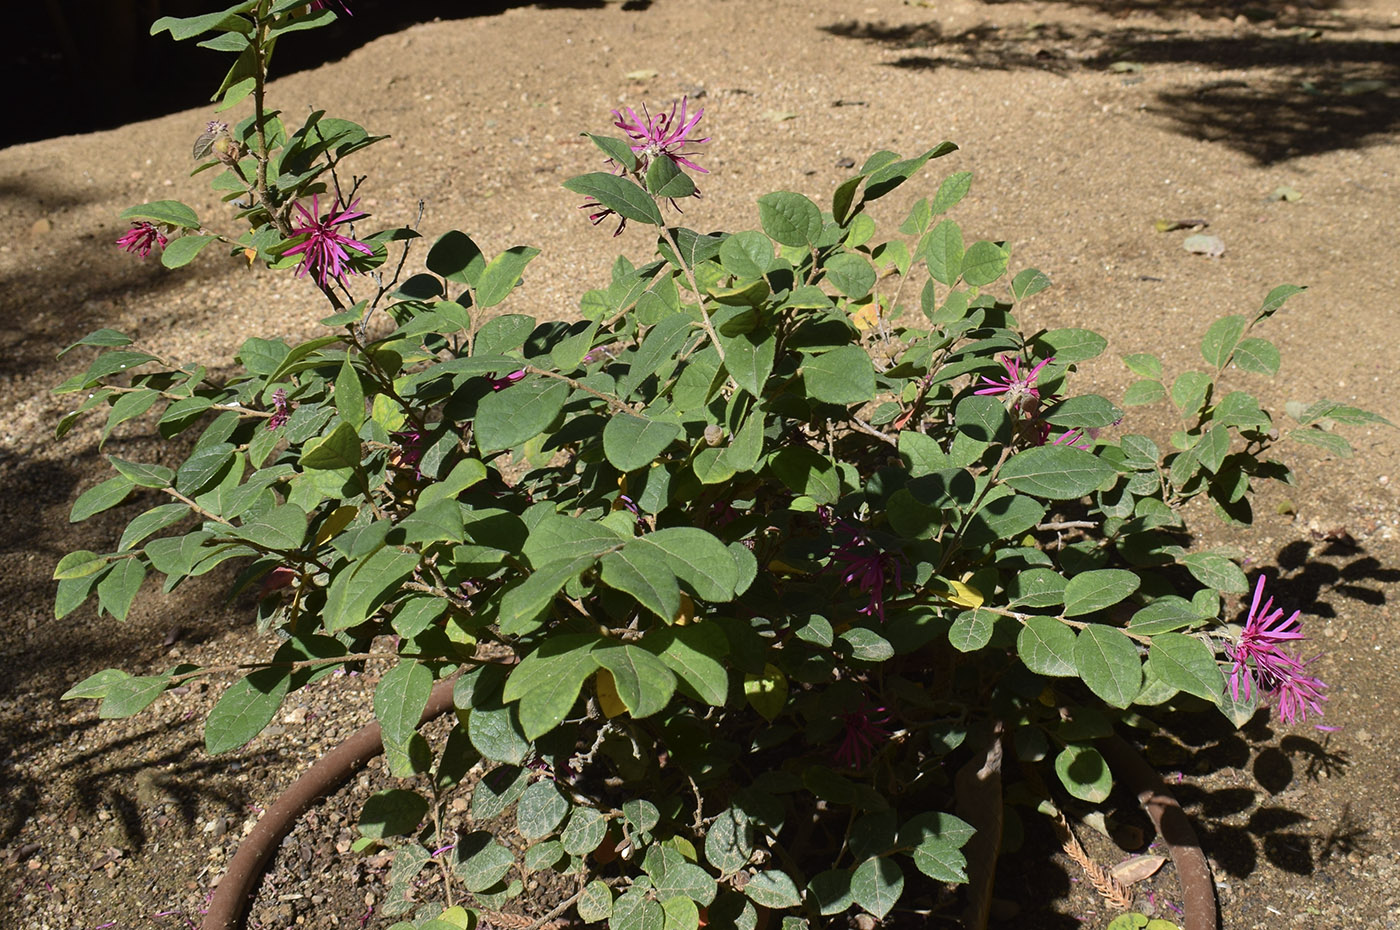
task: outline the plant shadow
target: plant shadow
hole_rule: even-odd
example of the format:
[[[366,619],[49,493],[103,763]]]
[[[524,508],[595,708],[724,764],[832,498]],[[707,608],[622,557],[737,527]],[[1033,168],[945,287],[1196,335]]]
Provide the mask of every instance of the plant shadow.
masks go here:
[[[1163,80],[1156,66],[1187,64],[1209,71],[1244,71],[1243,78],[1175,84],[1151,91],[1150,101],[1139,103],[1179,135],[1221,143],[1265,165],[1342,149],[1358,149],[1386,142],[1400,127],[1400,59],[1394,42],[1372,37],[1388,26],[1341,14],[1284,13],[1282,6],[1263,19],[1268,28],[1226,33],[1163,21],[1158,27],[1030,21],[1013,27],[990,22],[950,32],[937,20],[916,24],[844,21],[821,27],[831,35],[868,42],[902,53],[888,65],[913,70],[1043,70],[1064,75],[1079,71],[1099,71],[1125,87],[1143,85],[1144,92]],[[1103,1],[1084,3],[1105,12],[1151,9],[1163,15],[1224,9],[1229,3],[1121,4]]]

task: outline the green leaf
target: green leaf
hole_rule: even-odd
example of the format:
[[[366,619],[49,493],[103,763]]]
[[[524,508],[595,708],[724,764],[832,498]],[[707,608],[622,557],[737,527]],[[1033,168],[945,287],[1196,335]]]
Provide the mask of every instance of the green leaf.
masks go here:
[[[1138,406],[1156,403],[1166,398],[1167,394],[1165,387],[1159,380],[1139,380],[1130,385],[1123,395],[1123,406]]]
[[[528,786],[519,799],[516,811],[517,823],[520,834],[529,841],[547,836],[556,830],[570,810],[570,804],[550,780],[540,780]]]
[[[728,237],[721,245],[719,251],[720,262],[725,271],[741,279],[752,279],[762,277],[767,274],[774,264],[774,253],[772,241],[757,231],[747,230]]]
[[[399,584],[410,575],[418,563],[419,557],[416,553],[400,551],[387,545],[360,562],[342,569],[333,579],[328,590],[323,616],[326,629],[332,631],[350,628],[362,623],[383,603],[396,593]]]
[[[868,354],[857,345],[843,345],[810,359],[803,366],[802,371],[808,394],[818,401],[839,405],[862,404],[873,400],[875,393],[875,375],[873,365]]]
[[[512,672],[501,695],[505,702],[518,702],[521,726],[527,739],[534,740],[557,727],[565,718],[576,703],[583,683],[594,673],[598,666],[591,651],[598,638],[590,635],[563,635],[553,637],[522,661]]]
[[[113,679],[107,684],[106,691],[98,710],[98,716],[102,719],[116,719],[132,716],[149,706],[165,689],[169,683],[169,675],[126,677],[119,680]]]
[[[690,690],[694,695],[712,706],[721,707],[727,702],[729,684],[727,670],[720,660],[728,653],[729,647],[722,631],[714,624],[704,622],[658,630],[654,635],[657,657],[679,677],[682,690]]]
[[[410,544],[428,544],[444,541],[464,543],[465,535],[461,505],[454,499],[439,499],[425,503],[421,494],[415,511],[400,521],[396,527],[404,532],[403,541]]]
[[[690,862],[677,850],[664,846],[653,846],[647,853],[642,866],[653,881],[658,897],[665,899],[680,896],[707,906],[713,902],[717,892],[717,883],[704,869]]]
[[[822,916],[830,916],[842,913],[854,903],[850,892],[851,872],[845,869],[830,869],[814,876],[808,883],[808,891],[812,896]]]
[[[1051,424],[1068,428],[1076,428],[1089,429],[1107,427],[1119,421],[1125,413],[1105,398],[1096,394],[1086,394],[1068,398],[1054,405],[1043,415],[1045,420]]]
[[[1048,331],[1035,339],[1036,356],[1053,356],[1056,362],[1061,365],[1088,360],[1101,354],[1107,347],[1107,340],[1099,334],[1087,329],[1073,328],[1066,328]]]
[[[510,636],[522,635],[536,628],[540,616],[564,585],[595,563],[597,555],[586,555],[570,560],[554,561],[536,570],[521,582],[505,590],[500,603],[498,623],[501,633]]]
[[[996,615],[988,611],[977,609],[960,613],[951,626],[948,634],[949,642],[958,650],[965,653],[977,651],[986,646],[990,641],[995,624]]]
[[[1350,458],[1353,452],[1350,443],[1340,435],[1316,428],[1294,429],[1288,434],[1288,438],[1321,448],[1340,458]]]
[[[862,198],[865,201],[872,201],[887,194],[905,182],[931,159],[943,156],[957,150],[957,146],[953,142],[945,141],[919,155],[906,159],[895,158],[884,164],[872,168],[868,161],[866,167],[870,172]]]
[[[629,546],[653,546],[662,551],[673,573],[691,587],[698,596],[708,601],[725,602],[733,600],[739,583],[739,571],[733,555],[721,541],[707,531],[690,527],[674,527],[656,531],[634,541]]]
[[[1084,497],[1117,475],[1113,467],[1089,452],[1066,446],[1052,446],[1031,447],[1013,455],[1003,466],[998,476],[1000,480],[1016,490],[1049,500],[1071,500]]]
[[[883,637],[874,631],[864,627],[853,627],[840,634],[840,639],[848,645],[853,659],[869,662],[881,662],[892,657],[895,653],[893,646]]]
[[[1123,356],[1122,360],[1133,373],[1144,379],[1161,380],[1163,375],[1163,370],[1161,362],[1156,356],[1149,353],[1139,353]]]
[[[984,240],[973,243],[967,250],[962,259],[961,268],[962,278],[967,284],[980,287],[993,283],[1005,273],[1009,258],[1009,248]]]
[[[53,580],[75,579],[91,575],[106,567],[110,561],[108,557],[102,556],[88,550],[77,550],[62,557],[55,568],[52,576]]]
[[[607,554],[601,559],[601,581],[608,586],[631,595],[643,606],[669,624],[680,612],[680,590],[676,577],[664,555],[641,540],[635,540],[621,550]]]
[[[483,453],[490,453],[514,448],[535,437],[548,428],[563,408],[571,390],[568,384],[554,380],[537,379],[523,381],[487,395],[479,402],[475,427],[475,438]]]
[[[1228,315],[1217,320],[1210,325],[1202,341],[1201,352],[1207,363],[1219,369],[1225,366],[1248,325],[1248,321],[1241,315]]]
[[[564,182],[563,187],[591,199],[627,219],[658,226],[664,225],[663,219],[653,199],[632,181],[603,172],[595,172],[572,178]]]
[[[1140,578],[1133,572],[1119,569],[1106,569],[1082,573],[1070,578],[1066,586],[1063,616],[1070,617],[1088,614],[1119,603],[1137,590],[1140,584]]]
[[[566,851],[573,855],[584,856],[594,851],[604,839],[607,829],[607,822],[601,813],[590,807],[579,806],[574,808],[567,825],[560,838],[561,843]]]
[[[128,477],[119,475],[104,481],[86,491],[74,502],[69,518],[72,523],[80,522],[96,514],[111,508],[122,502],[135,487],[135,483]]]
[[[617,392],[619,397],[626,398],[648,378],[664,365],[668,365],[689,339],[692,331],[692,321],[689,315],[678,313],[664,318],[647,333],[640,348],[632,358],[629,373],[618,381]]]
[[[182,267],[192,261],[206,245],[217,240],[218,236],[202,235],[184,235],[171,240],[161,252],[161,264],[167,268],[174,269]]]
[[[662,906],[665,916],[664,930],[697,930],[700,925],[700,917],[698,907],[694,901],[687,897],[676,896],[668,898],[662,901]]]
[[[760,221],[764,231],[774,240],[783,245],[796,248],[815,248],[822,231],[821,211],[811,200],[798,193],[780,191],[767,194],[758,199]]]
[[[1212,551],[1188,554],[1178,561],[1201,583],[1219,592],[1229,594],[1244,594],[1249,592],[1248,582],[1242,570],[1225,555]]]
[[[840,293],[853,300],[859,300],[869,294],[876,282],[876,273],[874,268],[865,257],[855,252],[843,251],[831,256],[825,264],[826,277]]]
[[[1277,286],[1270,291],[1263,302],[1255,318],[1256,323],[1261,321],[1273,315],[1291,297],[1306,290],[1307,288],[1286,284]]]
[[[748,815],[741,808],[731,807],[719,813],[705,835],[704,848],[707,861],[724,875],[730,875],[747,865],[754,851],[754,829]]]
[[[916,255],[925,261],[931,276],[934,280],[951,287],[961,275],[964,257],[963,239],[959,224],[946,218],[921,238]]]
[[[325,470],[333,470],[359,467],[361,463],[361,444],[356,428],[345,422],[340,422],[329,434],[311,439],[303,447],[299,460],[301,466],[308,469]]]
[[[1235,349],[1234,365],[1242,370],[1273,377],[1278,372],[1281,362],[1279,350],[1268,340],[1257,337],[1250,337],[1241,341]]]
[[[854,870],[851,882],[851,891],[854,901],[877,918],[884,918],[901,896],[904,886],[904,876],[898,864],[890,857],[869,858]]]
[[[205,723],[205,748],[210,755],[217,755],[244,746],[260,733],[269,725],[289,690],[292,676],[289,669],[269,668],[256,671],[228,687],[210,712]]]
[[[1192,602],[1177,596],[1167,596],[1155,600],[1135,613],[1128,624],[1128,630],[1136,635],[1153,636],[1202,622],[1202,617]]]
[[[840,477],[835,465],[829,458],[804,445],[784,446],[768,460],[768,466],[779,480],[796,494],[811,497],[818,505],[829,505],[836,502],[840,492]]]
[[[147,574],[147,565],[145,561],[134,558],[121,560],[97,583],[99,606],[118,620],[125,620],[132,604]]]
[[[154,464],[145,464],[126,461],[115,456],[107,455],[108,462],[121,474],[139,486],[149,488],[165,488],[170,486],[175,475],[174,471],[165,466]]]
[[[162,200],[131,207],[121,213],[120,218],[124,220],[144,220],[164,225],[197,230],[200,226],[199,219],[193,210],[182,202],[171,200]]]
[[[365,396],[358,373],[347,356],[335,381],[334,400],[337,411],[346,424],[358,431],[363,424],[366,416],[365,405]]]
[[[105,698],[114,684],[131,678],[130,674],[120,669],[108,668],[89,676],[82,681],[74,685],[61,696],[59,700],[88,699],[98,699]]]
[[[777,338],[771,331],[762,328],[751,332],[729,336],[720,330],[720,341],[725,352],[725,368],[741,388],[756,398],[761,398],[764,387],[772,371],[776,356]]]
[[[784,871],[773,869],[759,872],[748,880],[743,889],[745,894],[757,904],[770,908],[779,908],[796,907],[801,901],[801,895],[793,879]]]
[[[1025,299],[1048,288],[1052,283],[1048,276],[1037,269],[1027,268],[1016,274],[1012,282],[1012,294],[1015,300],[1020,301]]]
[[[1017,641],[1017,653],[1028,669],[1037,674],[1053,677],[1064,677],[1077,675],[1077,671],[1074,659],[1075,635],[1071,629],[1055,618],[1034,615],[1028,619],[1020,630]]]
[[[585,922],[591,924],[599,923],[610,918],[613,910],[613,901],[612,892],[608,885],[600,879],[594,879],[585,886],[576,905],[578,916]]]
[[[1171,388],[1171,399],[1178,408],[1183,419],[1189,420],[1196,415],[1205,403],[1207,395],[1212,386],[1212,379],[1204,373],[1194,370],[1188,370],[1178,375]]]
[[[1179,633],[1163,633],[1154,637],[1149,650],[1148,665],[1152,672],[1167,685],[1213,702],[1220,696],[1224,687],[1224,677],[1212,651],[1206,644],[1196,637]]]
[[[299,549],[305,537],[308,520],[307,514],[301,507],[289,503],[276,507],[253,520],[244,523],[231,531],[234,536],[257,543],[268,549],[290,551]]]
[[[55,358],[61,358],[74,349],[81,346],[118,347],[132,344],[133,340],[124,334],[109,328],[103,328],[92,332],[58,352]]]
[[[375,793],[366,800],[362,808],[358,828],[362,835],[376,839],[412,833],[428,812],[430,806],[425,798],[413,791],[405,789],[391,789]]]
[[[618,163],[629,172],[636,171],[638,162],[628,143],[620,139],[588,133],[584,133],[598,148],[612,160]]]
[[[1094,747],[1071,743],[1055,758],[1055,770],[1065,788],[1072,796],[1091,803],[1099,803],[1107,799],[1112,789],[1112,775],[1102,755]]]
[[[603,449],[608,460],[618,471],[628,472],[649,466],[680,436],[681,428],[678,423],[661,421],[635,416],[625,413],[615,413],[608,421],[603,431]]]
[[[973,175],[971,171],[962,171],[950,175],[942,181],[937,192],[930,205],[930,212],[935,215],[945,213],[963,199],[970,189]]]
[[[415,734],[433,685],[433,674],[427,667],[414,660],[405,659],[400,661],[381,678],[375,690],[373,701],[374,713],[381,726],[385,745],[405,746]]]
[[[502,302],[518,284],[525,268],[533,258],[540,254],[540,250],[532,247],[516,246],[506,250],[491,260],[482,271],[476,286],[476,299],[480,307],[489,308]]]
[[[620,644],[595,648],[592,653],[597,664],[612,674],[619,696],[632,717],[639,719],[661,711],[670,700],[676,688],[676,676],[658,657],[635,644]]]
[[[426,257],[427,269],[449,281],[476,287],[486,266],[486,261],[479,247],[464,233],[454,230],[439,237],[430,249]]]
[[[664,930],[666,917],[666,913],[661,905],[649,898],[639,890],[632,890],[622,895],[615,903],[612,916],[609,922],[609,930]]]
[[[647,190],[653,197],[671,199],[688,197],[696,193],[696,185],[672,159],[664,157],[654,159],[649,166],[645,178]]]
[[[455,852],[457,861],[453,869],[467,890],[472,893],[484,892],[501,882],[514,864],[514,857],[510,850],[496,841],[490,832],[484,831],[475,831],[459,838]]]
[[[1075,663],[1080,676],[1093,692],[1113,707],[1126,708],[1140,691],[1142,684],[1142,668],[1135,644],[1121,630],[1101,624],[1089,624],[1078,635],[1074,650]]]

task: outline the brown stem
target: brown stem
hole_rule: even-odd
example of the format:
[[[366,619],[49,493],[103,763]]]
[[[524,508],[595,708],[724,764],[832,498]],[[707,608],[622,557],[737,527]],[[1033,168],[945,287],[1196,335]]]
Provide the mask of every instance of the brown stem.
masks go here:
[[[377,721],[362,728],[314,764],[295,781],[261,817],[251,833],[243,840],[216,888],[200,930],[236,930],[242,923],[246,907],[267,862],[298,819],[310,806],[344,782],[358,769],[384,750]],[[420,720],[420,726],[452,708],[453,679],[447,679],[435,685]]]
[[[1208,860],[1201,849],[1199,840],[1187,816],[1162,778],[1131,745],[1119,736],[1097,740],[1097,745],[1116,776],[1132,789],[1166,845],[1176,868],[1181,886],[1185,913],[1183,930],[1217,930],[1219,922],[1214,883]]]

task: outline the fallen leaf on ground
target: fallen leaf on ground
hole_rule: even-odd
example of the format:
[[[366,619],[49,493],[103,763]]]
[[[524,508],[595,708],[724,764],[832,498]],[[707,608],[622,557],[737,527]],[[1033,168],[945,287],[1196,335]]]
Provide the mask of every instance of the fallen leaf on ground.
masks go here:
[[[1222,240],[1216,236],[1201,234],[1189,236],[1183,243],[1183,248],[1192,253],[1208,255],[1213,258],[1221,257],[1226,249]]]
[[[1110,873],[1123,885],[1128,886],[1141,881],[1156,873],[1163,865],[1167,861],[1166,857],[1158,855],[1143,855],[1132,857],[1115,865],[1110,869]]]

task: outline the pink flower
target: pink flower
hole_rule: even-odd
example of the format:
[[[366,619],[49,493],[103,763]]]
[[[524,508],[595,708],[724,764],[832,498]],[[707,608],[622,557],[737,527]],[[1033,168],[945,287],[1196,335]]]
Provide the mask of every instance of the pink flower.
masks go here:
[[[344,275],[357,273],[349,265],[350,254],[346,249],[352,249],[367,256],[374,254],[369,246],[339,232],[335,227],[369,215],[356,211],[357,200],[342,210],[338,202],[323,218],[319,213],[318,196],[313,195],[313,208],[308,212],[299,202],[293,205],[303,220],[302,225],[292,227],[293,236],[307,235],[305,240],[284,251],[283,255],[301,254],[302,258],[297,275],[303,276],[310,272],[323,288],[331,279],[344,283]]]
[[[633,109],[627,108],[625,118],[621,111],[614,110],[615,125],[628,135],[633,151],[639,156],[640,170],[644,172],[653,158],[668,157],[675,163],[703,173],[709,172],[686,157],[690,154],[679,151],[689,144],[699,144],[709,141],[708,137],[692,140],[687,137],[703,115],[703,108],[698,110],[687,120],[687,98],[683,97],[679,104],[673,104],[671,111],[652,118],[644,104],[643,116],[639,117]]]
[[[869,603],[859,611],[868,616],[878,616],[881,622],[885,622],[885,585],[891,584],[896,595],[902,587],[902,556],[884,551],[868,534],[839,519],[836,523],[836,532],[846,538],[832,555],[831,567],[840,571],[843,582],[856,585],[859,590],[869,595]]]
[[[834,760],[840,765],[857,769],[862,768],[874,753],[878,744],[889,738],[889,733],[881,725],[885,720],[883,707],[873,707],[862,698],[860,707],[854,711],[840,715],[845,726],[840,745],[834,754]]]
[[[523,367],[522,369],[508,374],[501,378],[489,380],[493,391],[500,391],[524,378],[527,372]]]
[[[136,221],[128,231],[116,240],[116,244],[132,254],[137,254],[144,259],[149,255],[153,246],[157,244],[163,249],[167,244],[168,240],[155,225],[147,221]]]
[[[1262,602],[1265,579],[1261,576],[1257,581],[1244,629],[1237,643],[1228,648],[1227,653],[1233,662],[1230,678],[1230,689],[1233,699],[1238,701],[1242,690],[1247,701],[1257,686],[1262,693],[1278,699],[1280,719],[1286,723],[1305,720],[1309,709],[1318,716],[1322,716],[1321,703],[1327,699],[1321,692],[1328,686],[1318,678],[1306,673],[1306,669],[1317,657],[1302,661],[1283,652],[1282,645],[1291,641],[1300,641],[1305,638],[1300,629],[1300,610],[1285,619],[1283,609],[1274,609],[1272,597]]]
[[[1065,446],[1083,450],[1091,450],[1091,445],[1082,429],[1076,428],[1067,431],[1054,440],[1051,445]],[[1046,430],[1048,435],[1048,425]]]
[[[982,381],[985,386],[973,392],[978,395],[1006,395],[1014,409],[1020,406],[1027,398],[1042,399],[1036,383],[1038,376],[1047,365],[1054,361],[1053,357],[1045,359],[1027,371],[1023,373],[1020,359],[1013,355],[1003,355],[998,358],[1006,371],[1005,379],[997,380],[983,376]]]
[[[268,430],[274,431],[281,427],[289,419],[291,407],[284,389],[279,388],[274,391],[273,396],[274,411],[268,422]]]
[[[413,468],[416,475],[421,477],[421,472],[419,468],[424,451],[423,435],[414,429],[389,433],[398,447],[391,459],[391,464],[397,467],[408,468]]]

